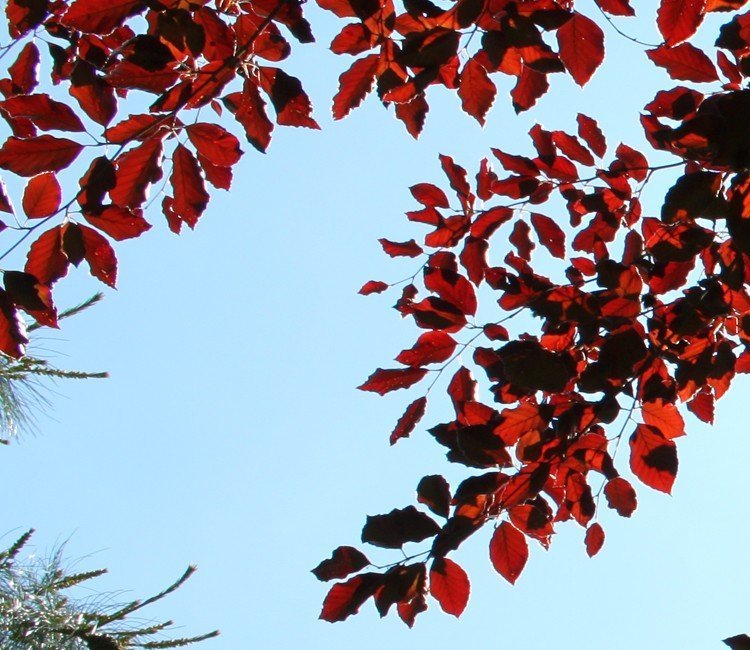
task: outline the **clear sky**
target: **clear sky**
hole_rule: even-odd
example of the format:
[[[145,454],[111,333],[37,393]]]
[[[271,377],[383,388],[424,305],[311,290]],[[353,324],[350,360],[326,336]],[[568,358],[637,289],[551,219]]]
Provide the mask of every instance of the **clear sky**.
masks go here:
[[[531,112],[516,118],[506,97],[511,82],[499,78],[500,93],[484,130],[460,110],[457,97],[433,91],[426,130],[418,142],[373,98],[343,122],[333,123],[327,113],[345,60],[325,50],[337,25],[310,3],[307,7],[319,44],[297,47],[288,69],[301,77],[312,98],[322,132],[277,127],[268,155],[259,155],[247,144],[230,193],[216,193],[195,232],[173,236],[156,210],[150,215],[155,227],[141,238],[118,245],[120,281],[103,303],[37,338],[31,351],[65,368],[110,371],[110,380],[58,383],[48,388],[49,407],[38,412],[36,432],[1,450],[6,539],[33,525],[40,554],[67,539],[66,555],[79,569],[110,568],[97,585],[131,599],[159,591],[193,562],[200,570],[184,588],[144,615],[175,619],[180,636],[221,628],[222,636],[201,646],[213,650],[257,648],[361,649],[450,647],[603,650],[724,647],[719,639],[750,630],[745,584],[750,580],[747,544],[750,442],[746,416],[747,378],[737,378],[729,395],[719,402],[713,429],[687,415],[689,435],[679,441],[680,472],[671,498],[637,484],[639,508],[629,521],[604,508],[599,516],[608,538],[597,558],[586,557],[582,529],[575,524],[561,525],[549,551],[533,545],[529,563],[514,588],[493,571],[486,554],[490,529],[474,536],[453,556],[470,574],[473,594],[460,621],[442,613],[434,600],[410,631],[393,615],[381,621],[369,602],[358,617],[333,625],[317,620],[326,589],[308,571],[340,544],[357,544],[364,517],[411,504],[417,482],[425,474],[444,473],[455,487],[457,474],[422,426],[392,449],[387,437],[406,404],[418,395],[399,392],[384,398],[354,390],[377,366],[388,367],[396,353],[412,344],[418,331],[391,309],[393,295],[358,297],[357,290],[367,279],[398,280],[414,271],[415,263],[394,263],[381,252],[377,237],[401,240],[423,235],[402,213],[415,207],[407,187],[424,180],[445,185],[436,155],[448,153],[474,173],[491,145],[513,152],[529,152],[526,133],[535,120],[550,128],[573,129],[579,110],[599,120],[612,146],[622,139],[652,157],[638,127],[637,112],[669,78],[649,64],[641,48],[606,29],[608,60],[583,92],[561,75],[552,76],[552,89]],[[60,284],[57,303],[64,308],[100,289],[83,268]],[[620,24],[653,42],[653,1],[633,2],[645,20]],[[646,212],[657,215],[669,179],[653,183]],[[423,426],[441,421],[445,404],[428,411]],[[717,20],[701,28],[710,43]],[[371,559],[393,560],[375,548]],[[593,1],[579,8],[593,17]],[[616,461],[627,476],[625,454]],[[506,254],[501,241],[492,255]]]

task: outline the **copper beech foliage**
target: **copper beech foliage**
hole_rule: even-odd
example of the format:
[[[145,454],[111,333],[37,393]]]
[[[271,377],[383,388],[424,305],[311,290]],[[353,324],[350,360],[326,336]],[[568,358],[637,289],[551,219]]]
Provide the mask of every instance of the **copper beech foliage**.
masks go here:
[[[742,13],[747,0],[661,0],[653,4],[662,44],[648,47],[643,62],[661,67],[668,86],[645,107],[640,119],[651,147],[673,155],[673,164],[650,166],[646,155],[624,144],[609,146],[595,119],[580,113],[572,131],[531,128],[532,156],[495,149],[473,178],[449,156],[439,157],[448,186],[421,183],[410,188],[418,207],[406,217],[427,232],[420,241],[380,241],[388,256],[414,258],[418,272],[405,283],[366,282],[360,293],[398,292],[396,309],[423,331],[412,346],[398,353],[396,367],[376,370],[359,388],[381,394],[412,387],[418,393],[393,428],[391,444],[409,436],[425,415],[433,380],[444,375],[455,417],[428,430],[453,461],[472,473],[454,488],[439,474],[420,479],[416,505],[367,518],[361,541],[384,549],[424,542],[425,550],[383,568],[374,566],[362,551],[343,545],[313,571],[320,580],[337,580],[325,598],[321,619],[343,621],[371,598],[382,616],[394,607],[409,626],[426,606],[429,593],[448,614],[461,615],[469,600],[470,579],[450,554],[487,523],[493,526],[488,556],[494,568],[512,584],[521,576],[533,542],[547,547],[558,523],[571,520],[586,528],[585,551],[594,556],[604,544],[604,529],[595,519],[600,504],[627,518],[637,509],[636,490],[614,467],[614,449],[627,436],[630,471],[643,483],[662,492],[671,491],[678,467],[675,439],[685,433],[681,402],[700,420],[713,422],[714,401],[726,392],[735,373],[750,370],[750,300],[746,288],[750,275],[750,92],[750,13]],[[114,287],[117,277],[116,242],[141,236],[152,227],[146,213],[153,194],[171,231],[195,226],[206,210],[213,189],[230,190],[242,140],[265,152],[276,125],[319,128],[301,82],[282,68],[294,42],[314,40],[300,0],[8,0],[5,5],[9,41],[1,47],[0,114],[6,126],[0,149],[0,168],[13,175],[18,197],[0,187],[4,253],[28,247],[24,269],[4,269],[0,299],[0,352],[20,358],[27,340],[22,312],[46,326],[57,327],[53,286],[83,262],[100,281]],[[344,22],[330,49],[355,59],[341,72],[332,117],[342,119],[373,91],[416,138],[424,127],[432,85],[455,91],[464,111],[483,124],[500,88],[518,112],[530,109],[554,84],[554,74],[568,74],[579,86],[587,83],[606,57],[603,23],[635,15],[629,0],[594,0],[599,12],[588,16],[571,0],[420,0],[316,0]],[[677,167],[681,175],[666,195],[660,215],[643,214],[640,195],[656,170]],[[713,50],[705,51],[689,42],[709,11],[726,14]],[[544,254],[559,261],[560,279],[538,273]],[[523,311],[535,331],[509,331]],[[483,401],[474,375],[481,375],[491,394]]]

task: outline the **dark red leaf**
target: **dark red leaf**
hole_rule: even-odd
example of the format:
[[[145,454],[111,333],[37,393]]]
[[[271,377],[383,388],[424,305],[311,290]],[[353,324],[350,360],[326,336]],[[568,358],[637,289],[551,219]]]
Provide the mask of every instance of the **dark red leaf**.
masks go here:
[[[480,124],[484,125],[486,115],[494,101],[496,93],[496,86],[490,79],[484,67],[472,57],[468,60],[461,73],[458,94],[462,101],[462,106],[464,111],[475,118]]]
[[[137,237],[152,227],[143,217],[140,209],[133,210],[110,204],[95,212],[84,211],[84,216],[88,222],[114,239],[118,241]]]
[[[54,173],[47,172],[31,178],[28,182],[25,188],[22,203],[23,210],[28,218],[44,218],[56,213],[60,206],[62,196],[60,186]]]
[[[6,292],[0,289],[0,351],[9,356],[15,358],[21,358],[25,353],[25,346],[28,342],[25,324],[21,316],[16,309],[12,301]]]
[[[34,275],[28,273],[15,271],[6,271],[3,275],[5,289],[12,302],[35,318],[39,324],[51,327],[57,327],[57,312],[53,304],[50,287],[40,283]]]
[[[661,0],[657,16],[657,25],[668,46],[674,46],[690,38],[697,30],[703,19],[705,10],[706,0]]]
[[[274,126],[267,116],[264,102],[256,85],[253,80],[247,79],[241,92],[232,93],[222,98],[223,103],[234,114],[236,121],[243,126],[248,141],[261,152],[265,152],[270,142]]]
[[[436,535],[440,530],[440,526],[427,515],[419,511],[413,506],[409,506],[403,509],[395,509],[385,515],[368,516],[362,531],[362,542],[385,548],[399,548],[408,542],[419,542]]]
[[[351,615],[356,614],[363,603],[375,593],[382,583],[382,576],[374,573],[366,573],[352,578],[346,582],[335,584],[328,593],[324,601],[322,610],[319,618],[329,622],[343,621]]]
[[[193,228],[204,211],[210,198],[206,190],[197,161],[191,152],[182,145],[178,145],[172,156],[173,168],[170,180],[174,194],[174,202],[172,207],[179,218]]]
[[[711,82],[719,80],[716,69],[711,61],[703,51],[688,43],[683,43],[673,48],[663,45],[657,48],[645,51],[649,58],[658,66],[664,68],[673,79],[697,82]]]
[[[601,549],[605,540],[605,535],[603,530],[599,523],[593,523],[586,531],[585,540],[586,551],[590,558],[597,554]]]
[[[519,256],[529,261],[531,258],[531,252],[535,247],[529,236],[530,232],[530,228],[526,222],[522,220],[518,220],[515,224],[512,232],[508,240],[515,246]]]
[[[16,91],[21,94],[28,95],[35,89],[38,83],[38,71],[40,60],[40,56],[39,51],[34,42],[27,42],[16,59],[16,60],[8,69],[8,73]]]
[[[449,485],[445,478],[439,475],[430,475],[422,478],[417,487],[417,496],[418,502],[424,504],[434,513],[447,519],[449,515],[449,511],[451,498]]]
[[[258,70],[260,74],[261,86],[269,96],[276,112],[278,124],[316,129],[320,128],[311,115],[312,107],[309,99],[298,79],[287,74],[282,69],[260,66]]]
[[[400,439],[409,436],[423,416],[425,412],[427,402],[427,398],[423,396],[412,402],[406,409],[404,413],[398,421],[389,439],[391,445],[395,444]]]
[[[424,333],[419,338],[414,346],[410,349],[404,350],[396,357],[396,361],[412,367],[417,367],[432,363],[439,363],[447,360],[451,357],[455,350],[457,343],[450,335],[439,330]]]
[[[449,558],[437,557],[433,562],[430,572],[430,593],[439,603],[442,609],[447,613],[459,617],[467,605],[470,593],[470,585],[468,577],[463,569]]]
[[[13,117],[20,117],[28,119],[38,128],[45,131],[52,130],[59,130],[75,132],[83,132],[85,128],[81,121],[69,106],[52,99],[47,94],[31,94],[12,97],[0,102],[0,108]]]
[[[10,136],[0,149],[0,168],[6,169],[20,176],[32,176],[49,171],[55,172],[65,168],[73,162],[82,150],[82,145],[64,138],[58,138],[48,135],[23,139]]]
[[[370,280],[365,283],[361,288],[358,293],[362,295],[369,295],[373,293],[381,293],[388,289],[389,285],[381,281]]]
[[[31,246],[27,255],[25,270],[36,277],[43,284],[50,285],[66,275],[69,263],[68,258],[63,251],[62,238],[64,231],[64,226],[57,226],[43,233]]]
[[[394,390],[408,388],[422,379],[427,373],[427,369],[421,368],[408,368],[404,369],[378,369],[369,377],[367,381],[357,388],[364,391],[376,392],[382,395]]]
[[[528,547],[524,534],[504,520],[494,531],[490,544],[490,558],[494,568],[513,585],[523,570],[528,559]]]
[[[198,123],[187,126],[186,131],[188,136],[200,156],[205,157],[216,166],[230,167],[240,160],[242,153],[237,138],[219,125],[207,123]]]
[[[578,134],[588,145],[595,154],[601,158],[606,154],[607,147],[605,138],[597,123],[594,119],[579,113],[577,117],[578,127]]]
[[[123,23],[126,18],[142,11],[146,7],[138,0],[108,0],[104,2],[100,0],[73,0],[68,11],[64,14],[61,22],[65,25],[82,32],[101,34],[107,34]]]
[[[338,120],[344,118],[353,109],[359,106],[366,96],[371,92],[379,62],[379,57],[376,53],[355,61],[350,68],[339,76],[339,89],[334,97],[332,111],[333,117]]]
[[[449,200],[443,191],[436,186],[428,183],[420,183],[411,187],[410,191],[416,200],[423,205],[426,206],[446,208],[450,208]]]
[[[568,71],[578,85],[582,86],[587,83],[604,59],[604,35],[600,27],[590,19],[574,10],[573,17],[557,30],[557,38],[560,50],[560,57]]]
[[[348,546],[340,546],[333,551],[331,558],[322,561],[316,568],[312,569],[312,573],[321,581],[328,581],[334,579],[341,579],[352,573],[359,571],[369,565],[370,563],[365,555],[355,548]]]
[[[561,259],[565,259],[565,235],[559,225],[550,218],[544,215],[536,213],[532,213],[530,218],[540,243],[548,249],[551,255]]]
[[[384,238],[378,240],[387,254],[392,257],[398,257],[402,256],[414,258],[420,256],[424,251],[413,239],[406,242],[393,242]]]
[[[153,137],[115,158],[116,167],[116,186],[109,192],[113,202],[121,207],[136,208],[140,207],[147,199],[149,186],[162,177],[162,143],[159,138]]]
[[[108,241],[96,231],[86,226],[73,224],[68,224],[68,229],[79,228],[83,243],[85,258],[90,268],[91,274],[106,284],[114,288],[116,284],[117,272],[117,261],[114,251]]]

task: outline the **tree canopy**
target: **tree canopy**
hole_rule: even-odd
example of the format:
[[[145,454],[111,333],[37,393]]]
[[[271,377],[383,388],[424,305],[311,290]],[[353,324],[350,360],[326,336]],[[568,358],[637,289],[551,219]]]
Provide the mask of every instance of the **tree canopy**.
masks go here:
[[[414,258],[415,272],[402,282],[368,281],[361,294],[395,293],[397,311],[422,332],[396,356],[396,366],[377,369],[359,388],[380,394],[414,387],[415,396],[389,435],[392,445],[406,437],[427,417],[437,381],[445,376],[453,417],[428,429],[450,461],[467,467],[466,478],[452,489],[440,474],[424,476],[417,484],[417,503],[366,518],[361,542],[388,549],[424,542],[424,550],[378,569],[361,550],[341,545],[313,571],[320,580],[341,580],[328,591],[320,618],[343,621],[372,597],[381,616],[393,609],[410,626],[432,596],[446,613],[460,616],[469,600],[469,577],[449,554],[484,526],[493,526],[488,557],[496,570],[513,584],[526,566],[529,542],[548,546],[559,522],[572,521],[584,528],[587,554],[598,554],[606,536],[596,514],[604,506],[627,518],[637,509],[636,487],[622,474],[625,466],[646,487],[670,493],[678,470],[677,439],[686,433],[685,408],[702,422],[713,423],[715,401],[725,394],[736,374],[750,371],[749,227],[750,96],[745,86],[750,50],[750,16],[743,0],[662,0],[653,11],[661,42],[643,45],[647,58],[639,64],[663,68],[665,87],[643,109],[639,119],[652,152],[612,143],[583,106],[571,110],[565,130],[534,126],[529,133],[532,155],[496,148],[470,173],[448,154],[439,158],[446,182],[412,185],[414,238],[404,241],[379,240],[387,256]],[[0,147],[0,167],[23,180],[19,198],[3,191],[0,210],[22,218],[6,230],[6,252],[29,247],[24,270],[5,269],[0,297],[0,350],[10,358],[23,358],[27,341],[22,311],[44,326],[58,326],[52,290],[72,267],[85,262],[93,276],[112,287],[117,279],[116,243],[149,231],[149,191],[160,192],[161,211],[171,231],[196,227],[216,189],[231,189],[242,138],[261,152],[269,147],[275,125],[318,129],[302,82],[282,69],[293,39],[304,45],[314,39],[301,4],[293,0],[185,1],[11,0],[6,7],[11,41],[1,54],[10,63],[0,85],[0,112],[10,130]],[[566,75],[583,87],[606,58],[604,23],[640,43],[624,30],[635,11],[629,0],[596,0],[597,13],[570,0],[462,0],[442,6],[427,0],[319,0],[318,5],[346,21],[331,45],[333,52],[357,57],[341,74],[332,109],[335,120],[344,118],[373,91],[415,138],[421,133],[437,86],[456,92],[463,110],[483,125],[508,76],[514,111],[530,111],[543,95],[555,92],[555,76]],[[653,176],[668,168],[680,173],[656,211],[640,201]],[[709,13],[725,17],[710,47],[694,38]]]

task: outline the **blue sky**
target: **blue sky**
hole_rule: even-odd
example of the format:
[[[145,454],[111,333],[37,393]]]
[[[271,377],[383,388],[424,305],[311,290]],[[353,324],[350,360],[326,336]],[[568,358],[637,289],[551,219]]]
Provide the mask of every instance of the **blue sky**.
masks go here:
[[[651,67],[641,49],[607,29],[608,60],[583,92],[559,74],[537,108],[517,118],[505,96],[510,87],[504,79],[484,130],[460,111],[457,97],[433,92],[426,130],[418,143],[373,98],[346,120],[333,124],[327,113],[344,60],[325,50],[337,24],[309,5],[318,45],[298,47],[288,69],[301,77],[312,98],[322,132],[279,128],[265,157],[247,145],[231,193],[216,193],[196,231],[174,237],[155,211],[150,218],[156,227],[140,239],[119,245],[120,281],[103,303],[37,339],[31,351],[64,368],[110,371],[110,380],[58,383],[48,388],[49,407],[38,412],[36,430],[2,452],[7,537],[33,525],[40,554],[67,540],[66,553],[79,570],[107,566],[112,573],[98,581],[101,590],[121,591],[123,599],[155,593],[195,562],[200,570],[184,588],[145,615],[175,619],[180,636],[220,628],[223,636],[205,644],[206,649],[275,648],[408,648],[418,650],[453,645],[591,650],[721,648],[720,638],[750,630],[745,586],[750,578],[747,544],[750,440],[745,430],[746,377],[738,377],[729,395],[719,402],[714,429],[687,415],[689,435],[679,441],[680,472],[671,498],[638,485],[639,508],[629,521],[608,510],[600,515],[608,541],[594,560],[586,556],[580,527],[561,525],[548,552],[537,546],[515,588],[494,573],[486,554],[490,530],[471,538],[453,557],[470,573],[473,595],[460,621],[441,613],[435,601],[410,631],[394,615],[381,621],[369,603],[350,621],[333,625],[316,620],[327,588],[308,572],[338,544],[357,544],[364,516],[411,504],[418,478],[435,472],[458,478],[423,427],[391,449],[388,434],[412,395],[399,392],[384,399],[353,388],[415,340],[418,331],[391,309],[393,295],[360,297],[356,290],[368,279],[398,280],[414,271],[414,264],[389,261],[376,238],[409,239],[422,233],[402,215],[414,206],[407,187],[424,181],[445,185],[436,155],[448,153],[473,173],[492,145],[513,152],[528,152],[527,130],[535,122],[572,131],[579,110],[599,120],[612,146],[621,140],[648,152],[637,124],[638,111],[668,79]],[[59,285],[57,304],[73,304],[100,289],[83,269]],[[660,194],[669,186],[667,177],[653,181],[646,211],[658,215]],[[421,424],[438,423],[447,405],[434,405]],[[653,2],[635,2],[640,14],[651,18]],[[642,21],[646,41],[657,38],[648,20]],[[371,559],[393,559],[375,550]],[[593,17],[592,2],[580,8]]]

